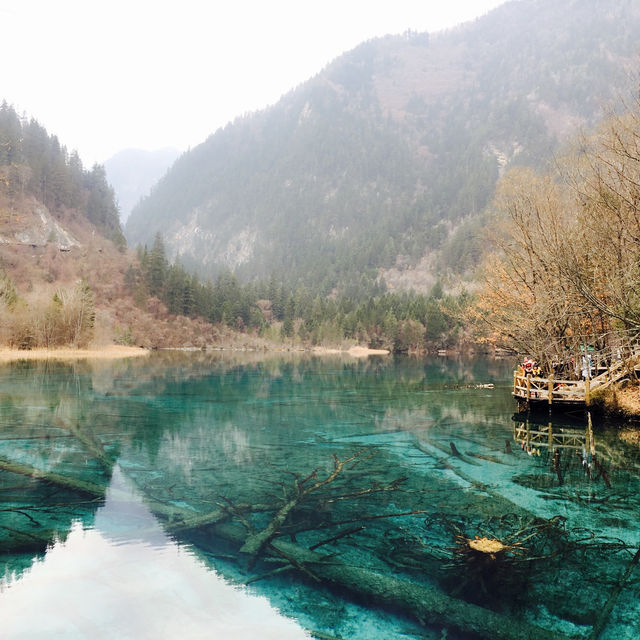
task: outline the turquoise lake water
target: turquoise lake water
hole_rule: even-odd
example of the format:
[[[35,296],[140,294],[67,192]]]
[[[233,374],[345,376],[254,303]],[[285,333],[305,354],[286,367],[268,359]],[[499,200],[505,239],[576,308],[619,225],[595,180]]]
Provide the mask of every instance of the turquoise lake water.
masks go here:
[[[81,363],[21,362],[0,366],[0,637],[14,639],[310,638],[386,640],[421,638],[639,638],[640,590],[640,450],[624,442],[613,427],[596,423],[591,431],[583,419],[514,416],[515,404],[510,395],[513,361],[496,359],[288,357],[159,352],[148,359]],[[487,554],[475,548],[484,537],[504,546]]]

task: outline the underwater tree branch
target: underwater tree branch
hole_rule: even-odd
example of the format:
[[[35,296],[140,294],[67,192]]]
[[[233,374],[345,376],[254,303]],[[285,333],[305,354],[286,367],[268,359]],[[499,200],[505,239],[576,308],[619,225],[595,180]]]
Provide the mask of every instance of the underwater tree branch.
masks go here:
[[[317,478],[317,471],[314,471],[303,479],[295,482],[295,493],[278,511],[266,527],[258,533],[249,536],[239,551],[252,555],[256,555],[268,543],[273,539],[290,514],[307,495],[331,483],[341,474],[345,466],[359,457],[362,452],[358,452],[348,458],[341,460],[334,454],[334,467],[330,474],[323,480],[318,480],[311,485],[307,486],[311,481]]]

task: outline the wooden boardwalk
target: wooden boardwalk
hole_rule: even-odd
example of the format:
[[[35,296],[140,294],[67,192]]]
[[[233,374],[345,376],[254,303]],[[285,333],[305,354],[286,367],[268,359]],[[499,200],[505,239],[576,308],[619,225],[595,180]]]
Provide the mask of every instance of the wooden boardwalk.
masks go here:
[[[546,426],[533,424],[527,419],[514,427],[514,440],[530,455],[539,456],[546,448],[548,457],[553,459],[553,465],[558,477],[559,484],[563,484],[563,476],[571,469],[576,453],[579,457],[584,471],[591,479],[591,467],[593,463],[601,475],[607,474],[602,465],[596,458],[596,442],[591,420],[582,428],[555,427],[550,420]]]
[[[543,426],[531,425],[527,422],[520,422],[514,428],[514,440],[522,444],[527,448],[534,447],[553,449],[570,449],[578,451],[588,450],[593,439],[592,432],[588,429],[581,430],[561,428],[554,430],[552,423],[548,423],[546,427]]]
[[[566,409],[587,407],[591,405],[594,392],[603,390],[640,370],[640,353],[636,353],[627,358],[619,360],[606,367],[599,369],[600,373],[595,377],[578,380],[558,379],[551,377],[536,377],[525,374],[521,371],[514,371],[513,380],[513,396],[518,402],[519,411],[524,411],[535,408],[546,407],[550,409]]]

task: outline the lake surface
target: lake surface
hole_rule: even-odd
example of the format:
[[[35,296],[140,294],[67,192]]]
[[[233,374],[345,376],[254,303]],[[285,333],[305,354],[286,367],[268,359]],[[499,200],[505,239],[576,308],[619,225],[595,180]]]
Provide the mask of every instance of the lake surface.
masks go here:
[[[226,356],[200,353],[158,353],[146,360],[84,363],[21,362],[0,366],[0,617],[2,638],[132,638],[339,638],[368,639],[537,637],[639,638],[640,452],[604,424],[589,430],[583,420],[518,418],[510,393],[512,361],[483,359],[448,359]]]

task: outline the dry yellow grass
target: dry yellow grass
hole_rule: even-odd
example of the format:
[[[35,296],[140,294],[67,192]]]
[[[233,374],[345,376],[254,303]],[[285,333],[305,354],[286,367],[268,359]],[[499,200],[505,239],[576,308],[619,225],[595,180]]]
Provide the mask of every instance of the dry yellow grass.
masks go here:
[[[327,355],[346,354],[356,358],[369,356],[370,355],[388,355],[390,350],[382,349],[372,349],[360,346],[353,346],[348,349],[329,348],[327,347],[315,346],[312,350],[314,354],[321,355]]]
[[[636,385],[630,385],[625,388],[616,391],[619,406],[627,415],[634,416],[640,416],[640,386]]]
[[[619,432],[619,438],[624,442],[628,444],[633,446],[640,447],[640,429],[636,428],[626,428]]]
[[[109,346],[86,349],[74,349],[70,348],[22,350],[5,348],[0,347],[0,362],[6,362],[18,360],[44,360],[49,359],[66,360],[89,359],[111,359],[137,357],[147,355],[150,351],[141,348],[116,345],[109,345]]]
[[[373,349],[365,347],[358,346],[354,346],[348,350],[348,354],[354,357],[365,357],[371,355],[388,355],[390,352],[386,349]]]

